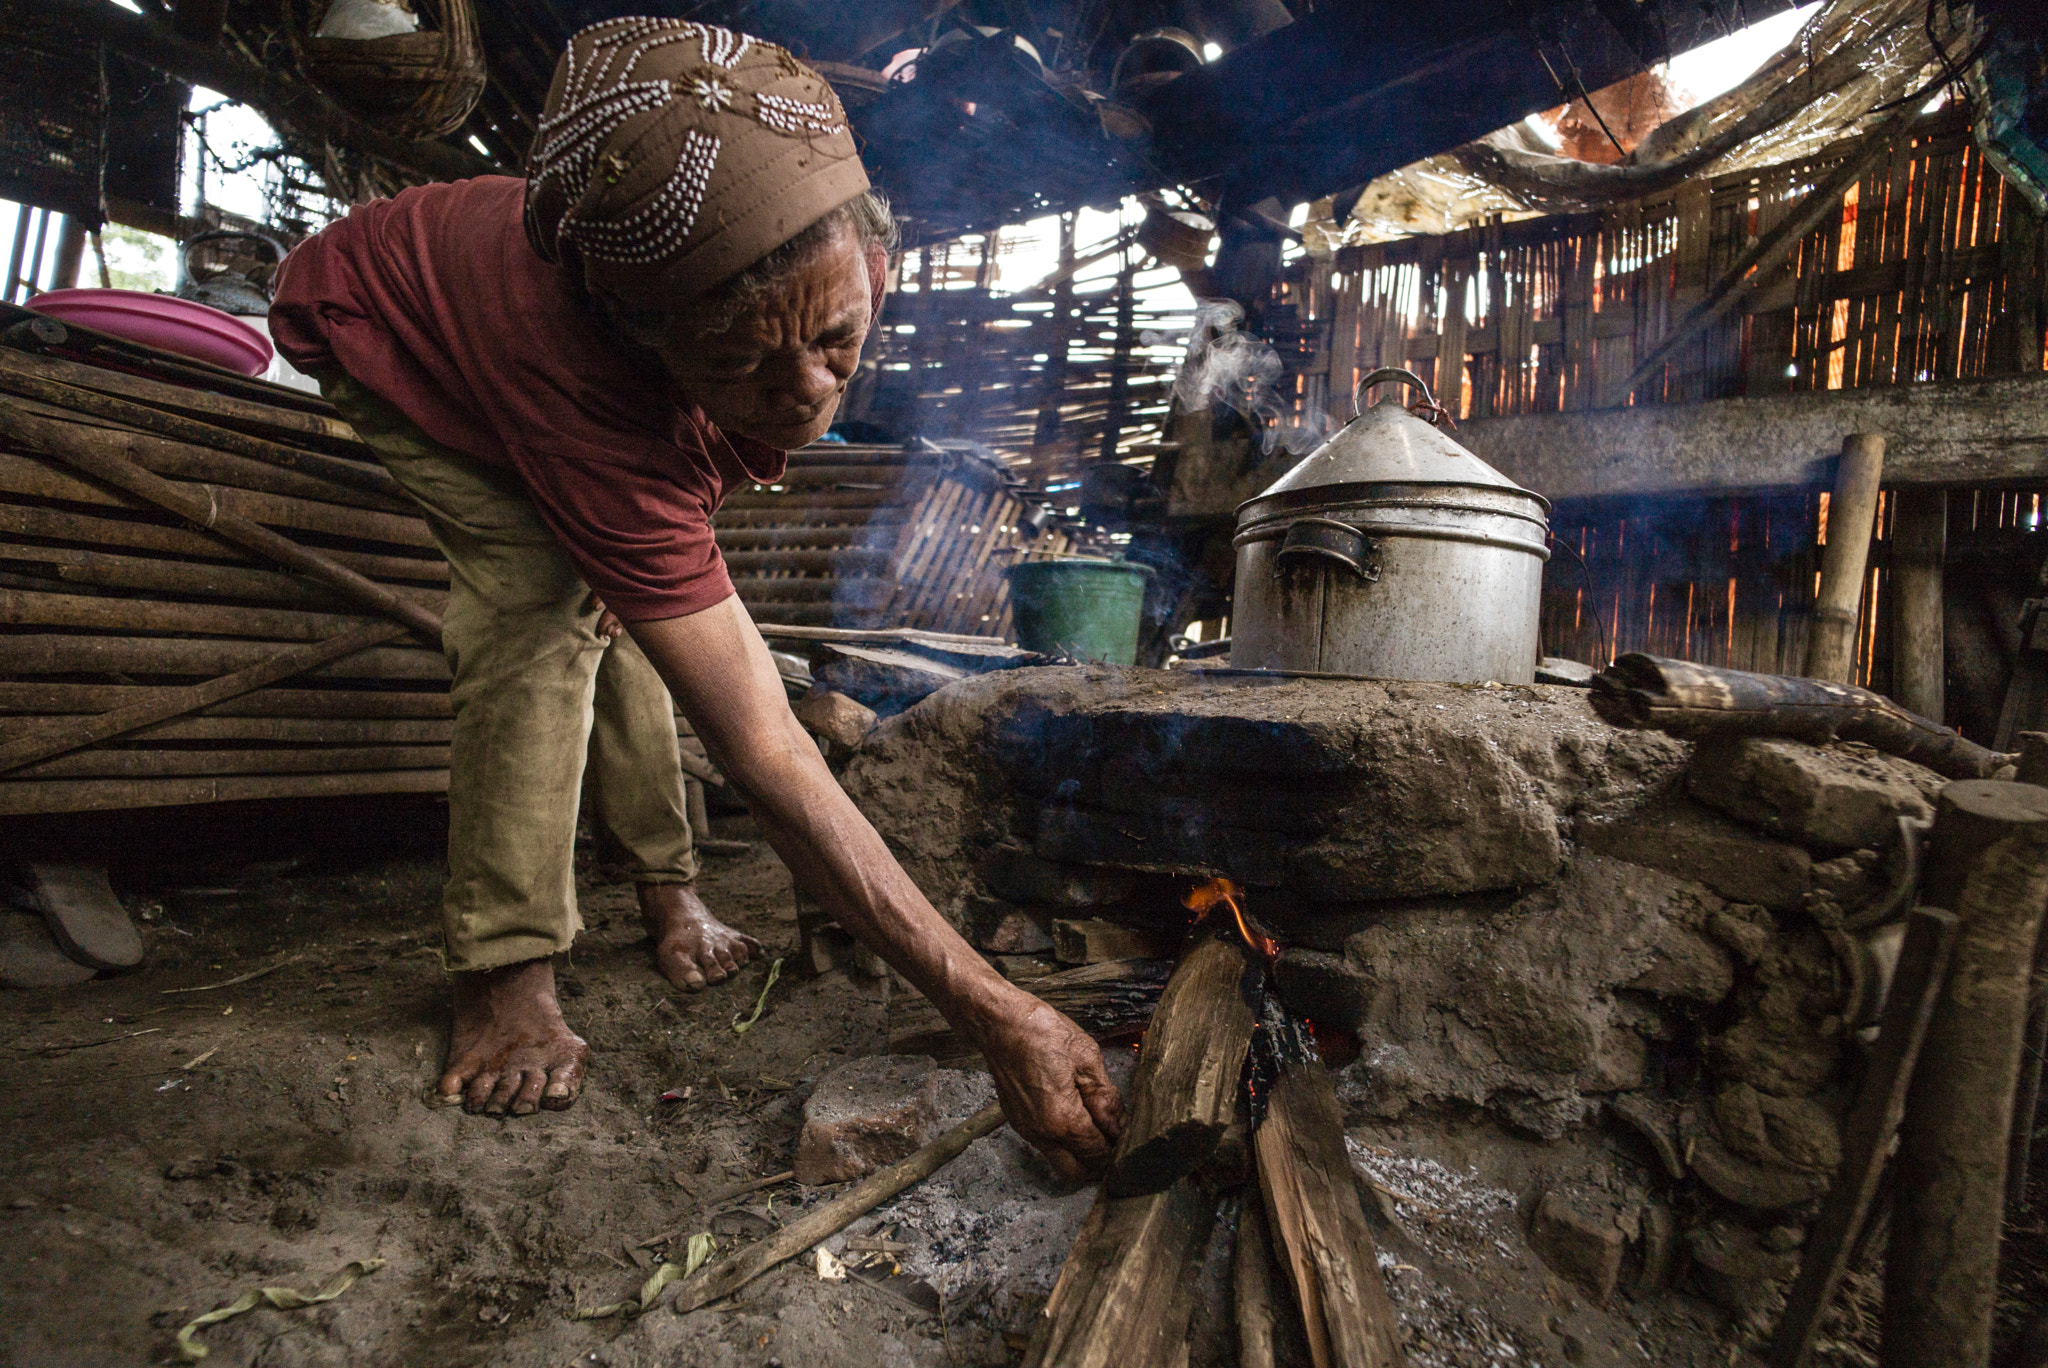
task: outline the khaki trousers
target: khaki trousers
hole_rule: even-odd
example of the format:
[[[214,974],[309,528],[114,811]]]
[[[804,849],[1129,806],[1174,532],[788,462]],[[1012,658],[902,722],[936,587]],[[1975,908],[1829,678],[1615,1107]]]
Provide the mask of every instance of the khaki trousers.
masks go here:
[[[460,972],[495,968],[565,951],[582,925],[575,903],[573,857],[580,796],[587,778],[597,817],[629,854],[637,883],[690,882],[696,875],[672,703],[666,688],[640,649],[625,635],[608,644],[596,632],[599,608],[512,472],[482,464],[434,442],[398,409],[340,371],[319,375],[322,391],[420,507],[452,574],[442,640],[453,676],[449,867],[443,907],[448,968]]]

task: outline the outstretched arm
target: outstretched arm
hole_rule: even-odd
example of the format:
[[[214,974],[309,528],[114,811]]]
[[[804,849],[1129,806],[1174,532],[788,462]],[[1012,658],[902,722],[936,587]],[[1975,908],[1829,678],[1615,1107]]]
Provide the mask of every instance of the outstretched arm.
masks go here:
[[[912,982],[988,1060],[1006,1115],[1017,1130],[1041,1149],[1063,1175],[1074,1178],[1105,1163],[1121,1125],[1121,1097],[1106,1077],[1098,1046],[1063,1015],[1002,978],[935,911],[832,777],[814,742],[795,719],[765,644],[736,597],[686,617],[631,624],[628,629],[659,672],[719,768],[739,787],[774,847],[803,887],[843,925]]]

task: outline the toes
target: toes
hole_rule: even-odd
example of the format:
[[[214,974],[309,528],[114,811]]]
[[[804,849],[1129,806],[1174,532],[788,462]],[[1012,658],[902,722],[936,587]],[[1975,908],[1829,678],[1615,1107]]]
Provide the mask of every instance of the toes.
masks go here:
[[[550,1073],[539,1103],[542,1107],[551,1110],[565,1110],[575,1102],[580,1086],[581,1063],[573,1060],[568,1063],[556,1066]]]
[[[467,1112],[474,1114],[484,1111],[499,1081],[499,1077],[495,1072],[481,1071],[470,1079],[464,1090],[464,1107]]]
[[[713,951],[712,955],[718,965],[726,975],[736,972],[745,960],[745,955],[737,956],[730,950],[722,946]]]
[[[436,1085],[434,1100],[437,1105],[444,1106],[460,1105],[464,1100],[464,1092],[468,1079],[460,1072],[459,1067],[451,1067],[444,1074]]]
[[[538,1109],[540,1098],[547,1081],[546,1071],[539,1068],[530,1068],[523,1073],[520,1085],[511,1100],[509,1108],[511,1114],[521,1116],[530,1115]]]
[[[515,1068],[500,1076],[483,1109],[486,1114],[501,1115],[505,1113],[520,1085],[524,1072]]]

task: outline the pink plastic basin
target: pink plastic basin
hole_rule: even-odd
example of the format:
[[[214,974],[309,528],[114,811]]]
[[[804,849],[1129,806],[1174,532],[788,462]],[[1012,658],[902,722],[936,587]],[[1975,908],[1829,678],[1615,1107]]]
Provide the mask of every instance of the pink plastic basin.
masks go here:
[[[267,370],[274,352],[265,331],[248,321],[206,305],[168,295],[113,288],[73,288],[46,292],[30,300],[27,307],[55,318],[217,365],[238,373],[257,377]]]

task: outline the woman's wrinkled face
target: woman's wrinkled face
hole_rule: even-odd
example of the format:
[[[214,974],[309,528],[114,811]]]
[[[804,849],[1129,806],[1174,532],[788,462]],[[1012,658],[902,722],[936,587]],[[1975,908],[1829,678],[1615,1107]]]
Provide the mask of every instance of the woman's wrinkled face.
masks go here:
[[[744,435],[788,451],[804,446],[825,434],[856,365],[870,324],[871,298],[866,255],[853,228],[844,227],[790,275],[749,306],[724,331],[708,333],[693,324],[687,305],[680,313],[677,327],[657,350],[679,389],[724,431]]]

